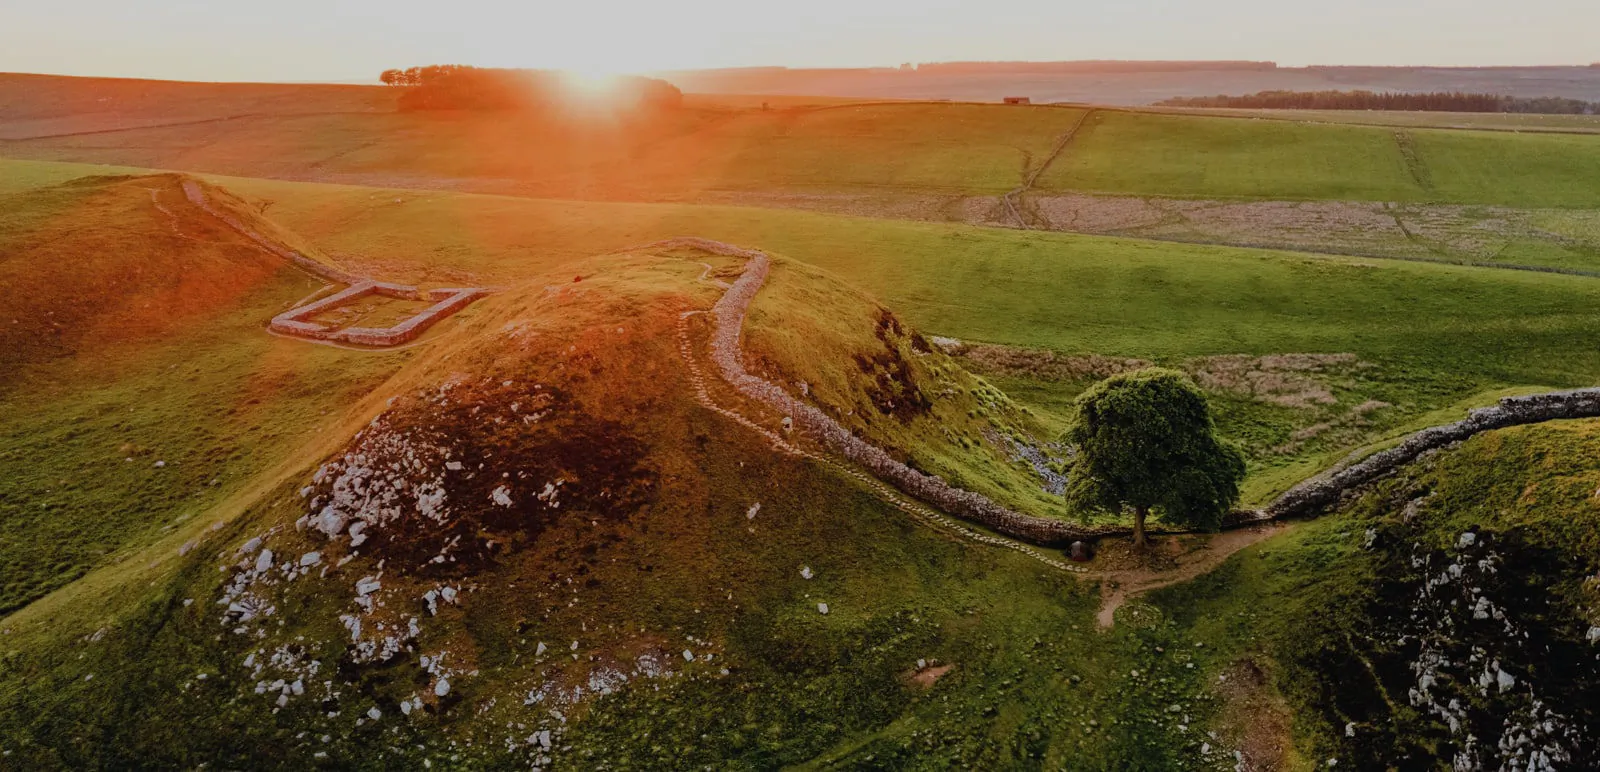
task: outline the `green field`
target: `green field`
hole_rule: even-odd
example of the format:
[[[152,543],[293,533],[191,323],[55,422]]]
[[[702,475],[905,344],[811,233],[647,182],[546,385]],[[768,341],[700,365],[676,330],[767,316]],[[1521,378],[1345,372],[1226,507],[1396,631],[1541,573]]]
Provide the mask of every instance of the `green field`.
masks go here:
[[[845,105],[786,104],[763,110],[746,100],[700,101],[677,114],[611,125],[581,126],[521,116],[389,112],[363,102],[344,109],[294,110],[269,99],[262,109],[213,119],[30,138],[28,124],[1,122],[0,156],[388,186],[460,189],[584,199],[690,200],[711,192],[997,195],[1017,186],[1082,114],[1079,108],[924,103]],[[1037,185],[1039,190],[1203,199],[1391,201],[1589,209],[1600,205],[1592,180],[1600,173],[1600,136],[1457,130],[1405,125],[1391,127],[1119,109],[1098,109]],[[333,91],[322,98],[354,99]]]
[[[1462,129],[1519,132],[1582,133],[1600,133],[1600,116],[1572,114],[1472,113],[1427,111],[1308,110],[1293,109],[1192,108],[1144,108],[1150,111],[1184,115],[1210,115],[1292,121],[1417,128]]]
[[[1479,204],[1532,207],[1600,207],[1600,194],[1592,183],[1600,173],[1600,137],[1384,128],[1277,120],[1102,111],[1091,117],[1064,154],[1039,181],[1039,189],[1190,198],[1318,199]]]

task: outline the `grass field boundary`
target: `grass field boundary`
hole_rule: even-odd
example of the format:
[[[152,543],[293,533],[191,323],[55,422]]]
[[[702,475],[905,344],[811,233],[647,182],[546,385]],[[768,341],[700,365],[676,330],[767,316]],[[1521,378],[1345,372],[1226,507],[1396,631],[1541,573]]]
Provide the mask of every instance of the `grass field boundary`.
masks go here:
[[[1046,158],[1027,174],[1021,185],[1003,195],[1002,199],[1008,211],[1022,229],[1032,229],[1020,209],[1021,196],[1033,188],[1039,178],[1054,162],[1066,148],[1089,117],[1095,112],[1095,108],[1083,109],[1075,121],[1057,140]]]
[[[246,113],[200,119],[109,128],[16,137],[0,137],[0,142],[23,142],[39,140],[110,134],[141,130],[212,124],[254,118],[276,119],[331,115],[359,115],[382,114],[369,111],[318,111],[298,113]]]

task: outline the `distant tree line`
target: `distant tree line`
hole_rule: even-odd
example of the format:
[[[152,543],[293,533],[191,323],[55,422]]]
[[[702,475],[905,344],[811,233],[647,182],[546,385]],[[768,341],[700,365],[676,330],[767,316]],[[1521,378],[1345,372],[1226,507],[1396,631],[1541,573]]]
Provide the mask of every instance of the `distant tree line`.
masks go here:
[[[1008,61],[977,61],[931,62],[917,64],[913,67],[901,66],[901,70],[912,69],[918,72],[929,72],[955,74],[968,73],[1134,73],[1202,71],[1269,71],[1277,69],[1277,64],[1269,61],[1174,61],[1112,60],[1075,60],[1042,62]]]
[[[547,70],[482,68],[465,65],[431,65],[427,66],[385,70],[380,76],[381,83],[407,89],[398,101],[401,110],[534,110],[556,108],[573,101],[571,83],[562,72]],[[607,105],[622,109],[673,109],[681,106],[683,97],[677,87],[663,80],[634,76],[618,76],[608,86]]]
[[[1364,91],[1292,91],[1274,90],[1243,96],[1212,96],[1169,99],[1156,103],[1161,106],[1274,109],[1429,111],[1492,113],[1567,114],[1600,115],[1600,103],[1557,97],[1522,98],[1499,95],[1456,92],[1402,93]]]

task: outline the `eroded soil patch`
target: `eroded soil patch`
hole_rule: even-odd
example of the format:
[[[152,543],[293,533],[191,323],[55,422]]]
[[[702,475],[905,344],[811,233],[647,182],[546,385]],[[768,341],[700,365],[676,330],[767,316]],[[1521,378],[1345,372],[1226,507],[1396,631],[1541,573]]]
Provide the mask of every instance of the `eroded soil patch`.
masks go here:
[[[1275,521],[1209,535],[1201,534],[1154,537],[1147,551],[1141,554],[1132,549],[1131,540],[1121,538],[1101,540],[1100,552],[1091,567],[1102,583],[1102,604],[1096,618],[1102,629],[1114,625],[1116,611],[1131,599],[1150,591],[1195,578],[1211,571],[1237,552],[1287,530],[1291,526]]]

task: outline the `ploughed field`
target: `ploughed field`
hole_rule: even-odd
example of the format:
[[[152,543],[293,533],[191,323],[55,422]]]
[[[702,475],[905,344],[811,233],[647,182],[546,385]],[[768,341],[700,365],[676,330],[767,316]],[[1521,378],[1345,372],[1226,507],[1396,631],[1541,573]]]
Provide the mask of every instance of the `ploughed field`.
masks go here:
[[[1252,506],[1327,467],[1501,396],[1600,383],[1593,195],[1600,138],[1340,125],[1055,107],[700,101],[670,119],[593,131],[469,115],[394,114],[369,90],[327,90],[294,115],[265,91],[203,104],[164,84],[97,118],[91,83],[0,128],[0,276],[16,293],[0,385],[0,767],[404,765],[674,768],[695,766],[1024,767],[1195,769],[1409,766],[1590,765],[1596,722],[1577,695],[1596,687],[1592,420],[1482,434],[1224,561],[1180,554],[1174,565],[1221,565],[1197,579],[1123,599],[1104,630],[1098,585],[1131,574],[1116,549],[1081,575],[993,543],[993,533],[942,527],[820,458],[825,454],[717,378],[707,350],[712,305],[745,268],[742,259],[659,240],[692,235],[763,250],[776,260],[742,327],[744,365],[906,465],[1025,513],[1077,522],[1053,488],[1073,396],[1104,376],[1154,363],[1184,369],[1209,395],[1223,434],[1246,449]],[[323,290],[323,284],[185,206],[179,178],[150,168],[198,172],[237,217],[286,248],[353,273],[421,286],[502,287],[401,351],[354,351],[267,335],[265,321]],[[385,322],[410,308],[349,307],[337,324]],[[1139,568],[1160,576],[1167,551],[1206,551],[1205,537],[1183,537]]]

